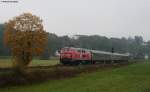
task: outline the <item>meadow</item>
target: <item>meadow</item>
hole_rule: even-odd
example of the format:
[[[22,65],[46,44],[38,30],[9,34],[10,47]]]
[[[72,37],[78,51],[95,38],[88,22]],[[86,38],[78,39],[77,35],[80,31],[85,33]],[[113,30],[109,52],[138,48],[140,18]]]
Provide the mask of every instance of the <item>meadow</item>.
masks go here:
[[[102,70],[101,69],[91,73],[82,73],[76,77],[69,78],[58,80],[50,80],[39,84],[35,84],[29,85],[8,87],[4,88],[0,88],[0,92],[150,92],[150,62],[148,61],[146,62],[142,62],[131,64],[130,65],[117,68]]]
[[[37,59],[33,59],[30,65],[31,66],[42,66],[55,65],[59,63],[59,60],[55,59],[49,60],[43,60]],[[9,58],[2,58],[4,59],[0,59],[0,68],[8,68],[12,67],[12,60]]]

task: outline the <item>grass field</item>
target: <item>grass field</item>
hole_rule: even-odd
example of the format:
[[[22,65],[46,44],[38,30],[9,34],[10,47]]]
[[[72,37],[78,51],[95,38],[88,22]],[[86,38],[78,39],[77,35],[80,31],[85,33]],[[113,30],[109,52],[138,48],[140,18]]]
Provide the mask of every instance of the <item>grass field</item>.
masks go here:
[[[31,62],[30,66],[41,66],[50,65],[54,65],[59,63],[59,60],[43,60],[35,59]],[[11,67],[12,66],[12,62],[11,59],[0,59],[0,68],[4,68]]]
[[[46,82],[40,84],[36,84],[28,86],[19,86],[6,88],[2,88],[1,87],[0,92],[150,92],[150,62],[145,62],[141,63],[131,64],[131,65],[119,68],[105,70],[103,71],[101,70],[94,73],[84,74],[79,75],[78,77],[70,78],[62,80],[50,80]]]

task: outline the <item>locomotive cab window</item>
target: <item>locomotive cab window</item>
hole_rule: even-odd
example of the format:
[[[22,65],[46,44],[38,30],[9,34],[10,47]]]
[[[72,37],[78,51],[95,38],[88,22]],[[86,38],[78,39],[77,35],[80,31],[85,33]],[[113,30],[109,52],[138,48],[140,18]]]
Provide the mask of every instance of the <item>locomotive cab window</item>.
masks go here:
[[[77,50],[77,52],[83,52],[81,50]]]
[[[82,53],[85,53],[85,50],[82,50]]]

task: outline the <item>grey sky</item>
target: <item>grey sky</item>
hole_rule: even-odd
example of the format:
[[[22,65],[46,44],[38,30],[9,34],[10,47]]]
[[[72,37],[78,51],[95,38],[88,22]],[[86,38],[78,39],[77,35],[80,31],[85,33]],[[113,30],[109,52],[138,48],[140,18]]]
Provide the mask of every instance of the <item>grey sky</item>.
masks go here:
[[[80,34],[93,35],[95,34],[110,37],[123,37],[121,36],[127,37],[131,36],[132,37],[136,35],[141,35],[146,40],[150,40],[150,0],[17,0],[20,2],[18,3],[4,3],[0,2],[0,23],[6,22],[7,21],[13,17],[19,15],[24,12],[30,12],[36,15],[41,17],[43,19],[45,30],[52,33],[56,33],[58,35],[69,35]]]

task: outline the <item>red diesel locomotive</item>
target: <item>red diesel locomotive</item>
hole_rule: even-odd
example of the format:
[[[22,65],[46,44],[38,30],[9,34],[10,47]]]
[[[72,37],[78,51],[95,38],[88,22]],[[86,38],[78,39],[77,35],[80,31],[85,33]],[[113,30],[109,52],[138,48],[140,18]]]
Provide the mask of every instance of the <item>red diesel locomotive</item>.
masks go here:
[[[124,54],[116,53],[107,52],[103,51],[91,50],[80,48],[69,47],[65,47],[61,49],[60,52],[60,62],[63,64],[72,64],[76,65],[81,64],[93,64],[97,62],[103,62],[118,61],[127,61],[129,56],[128,54]]]
[[[86,50],[80,48],[66,47],[64,48],[62,48],[60,52],[60,62],[63,64],[75,64],[84,63],[91,62],[92,59],[90,58],[92,57],[90,52]]]

